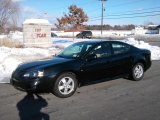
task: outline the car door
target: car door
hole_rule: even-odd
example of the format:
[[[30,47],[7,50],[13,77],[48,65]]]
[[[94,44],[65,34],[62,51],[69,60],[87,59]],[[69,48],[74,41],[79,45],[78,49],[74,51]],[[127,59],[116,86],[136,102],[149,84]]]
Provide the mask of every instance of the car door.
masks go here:
[[[112,76],[117,76],[129,73],[130,68],[131,64],[131,60],[130,47],[129,45],[121,42],[112,42],[111,45],[113,52],[113,54],[110,60],[111,61],[110,63],[112,66],[112,73],[111,71]]]
[[[86,56],[95,56],[91,58],[93,59],[88,59],[85,63],[82,69],[83,71],[83,77],[84,77],[86,81],[91,81],[104,78],[104,77],[109,76],[110,76],[110,62],[109,64],[110,60],[112,51],[111,53],[111,47],[109,43],[103,43],[102,45],[102,43],[98,45]]]

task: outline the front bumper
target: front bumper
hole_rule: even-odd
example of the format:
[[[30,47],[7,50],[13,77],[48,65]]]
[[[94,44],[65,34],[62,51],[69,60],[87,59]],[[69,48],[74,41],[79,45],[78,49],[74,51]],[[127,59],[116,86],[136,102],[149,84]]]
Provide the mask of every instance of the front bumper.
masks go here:
[[[54,78],[50,79],[52,78],[48,78],[42,77],[44,78],[37,78],[30,80],[31,79],[25,80],[18,80],[13,78],[12,77],[10,81],[13,86],[17,89],[23,91],[31,92],[35,93],[39,92],[37,93],[42,92],[50,92],[52,90],[53,82],[54,84],[53,79]]]

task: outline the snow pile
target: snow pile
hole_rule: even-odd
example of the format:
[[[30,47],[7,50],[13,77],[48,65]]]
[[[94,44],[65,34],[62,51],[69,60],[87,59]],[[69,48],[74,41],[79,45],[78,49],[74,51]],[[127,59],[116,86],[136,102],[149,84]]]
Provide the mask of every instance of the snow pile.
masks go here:
[[[15,31],[16,32],[11,32],[8,34],[8,38],[12,39],[13,40],[17,40],[21,42],[23,42],[23,32]]]
[[[15,69],[20,63],[25,62],[42,58],[49,57],[51,56],[50,50],[52,50],[52,52],[55,52],[61,50],[66,47],[76,42],[84,41],[88,40],[87,41],[90,39],[74,39],[74,40],[71,38],[55,38],[51,41],[53,42],[53,47],[48,49],[32,48],[16,48],[0,47],[0,74],[0,83],[5,83],[9,82],[9,80],[11,76],[12,73]],[[160,47],[155,46],[151,46],[150,44],[143,41],[138,41],[133,38],[129,38],[125,40],[123,40],[123,42],[130,44],[139,48],[143,48],[147,49],[151,51],[151,59],[154,60],[160,60]],[[91,40],[93,40],[92,38]]]
[[[0,35],[0,39],[3,39],[7,37],[7,35]]]
[[[101,35],[101,31],[99,30],[91,30],[93,37],[122,37],[129,36],[133,33],[132,32],[131,30],[125,30],[127,31],[123,30],[103,30],[103,35]],[[58,35],[58,36],[65,37],[73,37],[73,34],[75,36],[81,32],[79,31],[80,32],[76,32],[72,33],[74,32],[59,31],[51,31],[54,33]]]
[[[52,41],[53,45],[52,46],[56,48],[63,48],[67,47],[72,44],[77,42],[88,41],[89,39],[81,39],[73,38],[75,39],[71,38],[53,38]],[[93,40],[95,39],[90,39],[92,40]]]
[[[147,43],[143,41],[138,41],[133,38],[129,38],[127,39],[122,41],[124,42],[139,48],[146,49],[147,49],[151,51],[151,59],[154,60],[160,60],[160,47],[156,46],[153,46],[148,43]]]
[[[64,48],[74,43],[73,40],[59,39],[60,40],[55,40],[51,41],[53,42],[53,47],[58,48]]]
[[[129,44],[139,48],[146,49],[150,50],[151,52],[151,59],[154,60],[160,60],[160,47],[156,46],[153,46],[148,43],[147,43],[143,41],[138,41],[133,38],[128,38],[124,40],[119,40],[121,41]],[[83,41],[88,41],[89,39],[74,39],[74,40],[71,38],[54,38],[53,41],[53,47],[58,48],[64,48],[76,42]],[[93,40],[95,39],[90,39],[92,40]]]
[[[2,64],[0,61],[0,74],[1,72],[0,77],[0,83],[4,83],[9,82],[9,78],[11,77],[11,74],[16,68],[20,63],[23,63],[19,60],[18,60],[15,58],[11,56],[8,57],[7,56],[5,60],[4,58]]]
[[[10,78],[12,73],[20,63],[28,61],[34,60],[38,58],[43,58],[51,56],[49,52],[49,50],[42,49],[38,48],[14,48],[0,47],[0,57],[1,55],[0,64],[0,83],[4,83],[9,82],[9,78]]]
[[[19,56],[23,57],[21,56],[50,56],[49,51],[44,49],[38,48],[12,48],[4,47],[0,47],[0,55],[3,54],[8,55]],[[2,55],[1,57],[3,58]]]
[[[14,31],[10,32],[9,34],[5,35],[0,35],[0,39],[4,39],[7,38],[11,40],[16,40],[20,42],[23,42],[23,32],[18,31],[12,32]]]

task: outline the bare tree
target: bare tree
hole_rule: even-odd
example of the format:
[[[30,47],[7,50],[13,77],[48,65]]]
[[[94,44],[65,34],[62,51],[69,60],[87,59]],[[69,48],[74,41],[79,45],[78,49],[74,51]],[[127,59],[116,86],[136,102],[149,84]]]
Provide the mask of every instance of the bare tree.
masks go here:
[[[17,24],[17,21],[16,23],[20,9],[19,8],[19,3],[15,1],[11,0],[0,0],[0,32],[4,32],[5,26],[7,26],[7,24],[12,22],[12,24]]]
[[[64,30],[73,30],[73,29],[75,30],[84,29],[84,22],[87,22],[88,21],[88,17],[87,14],[85,14],[82,8],[78,8],[76,5],[72,5],[67,9],[69,9],[69,13],[68,14],[64,14],[64,16],[60,18],[57,18],[57,21],[58,23],[54,25],[59,29]]]

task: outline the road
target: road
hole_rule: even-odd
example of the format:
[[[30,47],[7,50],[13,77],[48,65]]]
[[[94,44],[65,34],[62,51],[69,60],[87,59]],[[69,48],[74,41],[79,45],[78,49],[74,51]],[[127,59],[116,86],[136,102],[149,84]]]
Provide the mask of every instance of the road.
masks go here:
[[[72,97],[64,99],[58,98],[51,94],[42,94],[37,97],[36,95],[32,96],[27,96],[26,93],[19,91],[15,89],[9,84],[0,84],[0,104],[1,102],[0,111],[0,120],[17,120],[21,119],[25,120],[43,120],[49,120],[47,119],[54,120],[160,120],[160,71],[159,73],[160,67],[160,61],[154,61],[151,68],[146,72],[143,80],[138,82],[128,80],[124,79],[118,79],[92,85],[84,86],[78,89],[76,93]]]

